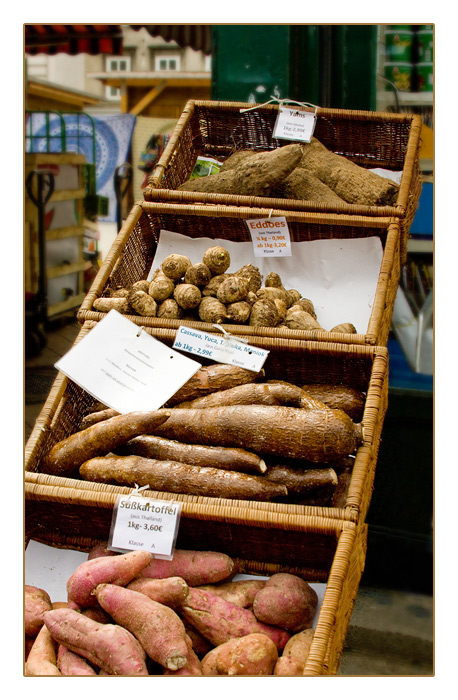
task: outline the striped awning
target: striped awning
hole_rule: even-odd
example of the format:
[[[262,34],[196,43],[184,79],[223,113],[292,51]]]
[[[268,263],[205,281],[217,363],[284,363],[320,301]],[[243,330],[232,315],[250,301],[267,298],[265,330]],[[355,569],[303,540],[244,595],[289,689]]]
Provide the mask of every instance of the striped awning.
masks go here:
[[[35,55],[41,53],[52,55],[63,53],[74,55],[85,53],[92,55],[102,54],[113,55],[122,55],[123,39],[120,25],[110,25],[96,24],[92,25],[82,24],[24,24],[25,52],[30,55]]]
[[[212,25],[189,25],[170,24],[166,25],[130,25],[132,29],[138,30],[144,27],[152,36],[159,36],[168,41],[174,41],[181,47],[189,47],[195,50],[203,51],[206,55],[211,53],[211,33]]]

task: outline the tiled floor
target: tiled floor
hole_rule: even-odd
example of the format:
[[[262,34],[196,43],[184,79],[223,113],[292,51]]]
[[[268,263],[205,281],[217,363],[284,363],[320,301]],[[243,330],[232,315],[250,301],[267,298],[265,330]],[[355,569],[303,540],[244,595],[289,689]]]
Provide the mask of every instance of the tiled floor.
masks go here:
[[[352,616],[338,672],[338,676],[433,676],[433,600],[431,596],[415,593],[362,586],[359,590]],[[28,439],[47,392],[46,382],[52,381],[53,365],[72,345],[81,327],[74,319],[55,324],[46,335],[47,345],[38,356],[25,362],[26,373],[30,370],[40,368],[45,381],[42,387],[34,387],[26,382],[26,400],[24,418],[24,440]]]

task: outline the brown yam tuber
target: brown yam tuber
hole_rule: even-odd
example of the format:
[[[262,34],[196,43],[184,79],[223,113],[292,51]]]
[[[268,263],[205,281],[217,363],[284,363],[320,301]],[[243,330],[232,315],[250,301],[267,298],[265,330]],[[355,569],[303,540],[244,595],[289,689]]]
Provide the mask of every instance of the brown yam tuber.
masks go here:
[[[313,174],[302,167],[294,169],[283,182],[279,184],[276,194],[279,198],[315,201],[330,205],[341,205],[346,202],[330,187]]]
[[[224,304],[228,304],[243,300],[246,296],[249,290],[248,287],[248,281],[241,277],[233,276],[229,276],[218,286],[217,299]]]
[[[201,301],[202,297],[200,289],[195,285],[183,283],[184,284],[177,284],[173,294],[175,300],[180,308],[185,309],[193,309],[198,307]]]
[[[241,448],[232,448],[215,446],[195,445],[187,444],[151,435],[141,435],[116,449],[116,454],[123,455],[136,455],[153,459],[177,461],[202,467],[210,467],[259,474],[266,472],[265,462],[255,454]],[[186,407],[185,405],[179,404],[179,406]]]
[[[98,585],[95,590],[95,594],[99,603],[114,620],[118,624],[133,634],[147,654],[152,660],[171,670],[178,670],[186,664],[188,651],[185,628],[180,618],[172,609],[153,600],[144,594],[121,586],[106,583]]]
[[[399,186],[394,181],[367,170],[345,157],[335,153],[330,150],[316,138],[312,138],[311,142],[304,145],[303,157],[300,166],[313,174],[328,186],[340,197],[347,202],[372,206],[395,205],[399,190]]]
[[[253,602],[253,612],[257,619],[267,624],[277,626],[292,632],[298,632],[312,626],[314,616],[317,608],[318,598],[316,591],[305,581],[296,575],[285,573],[279,573],[271,576],[264,587],[256,595]]]
[[[101,297],[94,300],[93,304],[94,310],[106,313],[113,309],[123,314],[127,314],[132,311],[131,307],[127,299],[128,298],[105,297]]]
[[[175,282],[164,274],[160,273],[155,275],[151,281],[148,288],[148,294],[157,302],[161,302],[172,296],[175,288]]]
[[[79,473],[82,478],[89,481],[133,486],[137,485],[142,486],[147,485],[153,490],[201,496],[261,501],[269,501],[287,494],[287,489],[282,485],[267,481],[261,476],[248,475],[240,472],[193,465],[165,460],[157,460],[134,455],[124,456],[112,456],[108,455],[91,459],[81,465]]]
[[[214,324],[214,323],[219,324],[224,323],[227,317],[227,309],[225,305],[217,299],[211,296],[207,296],[202,298],[198,308],[199,317],[201,321]]]
[[[55,640],[77,654],[83,657],[110,675],[143,676],[149,675],[146,665],[146,653],[134,635],[122,626],[115,624],[107,624],[99,623],[74,610],[66,609],[47,611],[44,622]]]
[[[249,383],[261,380],[264,376],[264,370],[256,372],[232,365],[221,363],[215,363],[210,365],[201,367],[167,402],[167,406],[173,406],[183,401],[187,401],[218,391],[242,384]]]
[[[121,586],[126,585],[140,573],[151,561],[153,557],[151,553],[139,550],[112,557],[97,557],[81,563],[67,580],[67,590],[68,600],[81,608],[94,606],[98,603],[93,593],[98,583],[114,583]]]
[[[138,435],[146,433],[154,432],[155,427],[167,420],[170,414],[165,410],[146,412],[133,412],[118,415],[95,424],[81,431],[74,433],[56,444],[42,460],[42,472],[60,476],[72,474],[86,460],[101,454],[105,454]]]
[[[239,149],[233,153],[225,160],[220,168],[219,172],[223,172],[227,170],[231,170],[243,160],[254,155],[259,152],[255,149]]]
[[[278,659],[278,651],[273,641],[264,634],[252,633],[239,638],[231,639],[213,649],[202,659],[201,667],[203,676],[217,675],[234,676],[259,676],[272,675]]]
[[[282,649],[291,635],[286,630],[263,623],[257,619],[252,611],[233,604],[208,590],[204,591],[190,586],[189,594],[180,609],[180,614],[215,646],[222,644],[235,637],[241,637],[253,633],[265,634],[273,641],[278,651]]]
[[[132,580],[126,587],[128,590],[132,590],[140,592],[157,602],[172,608],[175,608],[184,601],[188,593],[188,585],[185,580],[181,577],[174,576],[161,579],[155,579],[147,577],[143,577],[141,575]]]
[[[295,634],[289,639],[284,648],[281,655],[276,663],[273,675],[284,676],[302,676],[306,665],[314,633],[313,629],[306,629]]]
[[[184,277],[184,281],[185,283],[194,285],[200,288],[204,287],[210,282],[212,275],[211,271],[205,263],[200,262],[190,266],[187,270]]]
[[[179,280],[185,275],[186,271],[191,265],[191,260],[187,256],[176,254],[171,254],[162,261],[161,268],[162,272],[169,278],[175,281]]]
[[[52,604],[49,594],[43,589],[30,585],[26,584],[24,588],[24,631],[25,635],[33,637],[37,635],[43,625],[43,616],[46,611],[52,609]]]
[[[139,290],[129,292],[128,301],[134,311],[141,316],[150,317],[155,317],[157,310],[157,302],[146,292]]]
[[[149,577],[158,579],[174,576],[182,577],[187,582],[188,586],[196,586],[220,582],[231,577],[237,573],[237,569],[235,561],[225,553],[206,550],[175,549],[172,560],[163,560],[155,558],[141,573],[142,577]]]
[[[221,246],[212,246],[205,251],[202,258],[202,262],[208,267],[212,275],[220,275],[226,273],[230,265],[231,260],[229,251],[225,248]]]
[[[343,411],[330,409],[322,410],[307,410],[285,406],[239,405],[213,407],[202,409],[173,409],[167,422],[157,428],[154,434],[184,442],[235,447],[241,447],[260,455],[276,455],[283,458],[300,459],[326,464],[353,453],[362,441],[362,426],[354,423]]]

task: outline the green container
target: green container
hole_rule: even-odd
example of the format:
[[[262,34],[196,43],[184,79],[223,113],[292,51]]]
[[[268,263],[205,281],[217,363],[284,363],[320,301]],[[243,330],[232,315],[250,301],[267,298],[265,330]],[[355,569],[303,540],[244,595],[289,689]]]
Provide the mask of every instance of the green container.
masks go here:
[[[394,84],[397,89],[401,91],[410,91],[412,86],[413,64],[409,62],[394,62],[386,62],[384,65],[384,76],[391,82],[386,84],[385,89],[388,91],[392,91],[393,87],[390,83]]]
[[[412,60],[413,50],[413,39],[414,35],[412,31],[400,30],[387,30],[385,33],[385,57],[388,62],[395,61],[409,62]]]
[[[412,25],[404,24],[390,24],[392,25],[388,25],[388,30],[405,31],[409,31],[412,29]]]
[[[433,61],[433,30],[422,30],[417,32],[416,36],[417,46],[417,58],[419,63],[429,63]]]
[[[424,25],[418,25],[418,31],[429,30],[427,31],[432,31],[434,27],[434,25],[432,24],[426,24]]]
[[[429,92],[433,91],[433,62],[425,62],[416,64],[416,68],[417,90],[420,92]]]

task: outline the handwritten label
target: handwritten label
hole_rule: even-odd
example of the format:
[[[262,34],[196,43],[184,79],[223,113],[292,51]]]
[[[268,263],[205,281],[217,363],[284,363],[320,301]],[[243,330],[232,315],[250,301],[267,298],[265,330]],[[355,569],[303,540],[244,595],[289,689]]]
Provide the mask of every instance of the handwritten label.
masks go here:
[[[111,310],[103,320],[96,324],[92,330],[66,353],[54,366],[93,396],[108,406],[120,412],[157,410],[201,367],[199,363],[176,352],[144,331],[117,311]]]
[[[140,550],[152,552],[157,558],[172,559],[181,512],[181,503],[173,501],[158,500],[132,494],[118,497],[113,512],[108,548],[114,551],[124,552],[134,550]]]
[[[302,109],[280,106],[273,132],[273,137],[275,138],[306,142],[310,142],[315,128],[316,120],[316,112],[307,111]]]
[[[292,255],[290,237],[288,225],[285,217],[270,217],[272,218],[252,219],[246,221],[252,240],[255,257],[288,257]]]
[[[253,371],[259,371],[262,367],[269,352],[247,344],[242,341],[227,334],[222,336],[208,333],[192,328],[180,326],[175,337],[173,348],[209,359],[216,362],[231,364]]]

